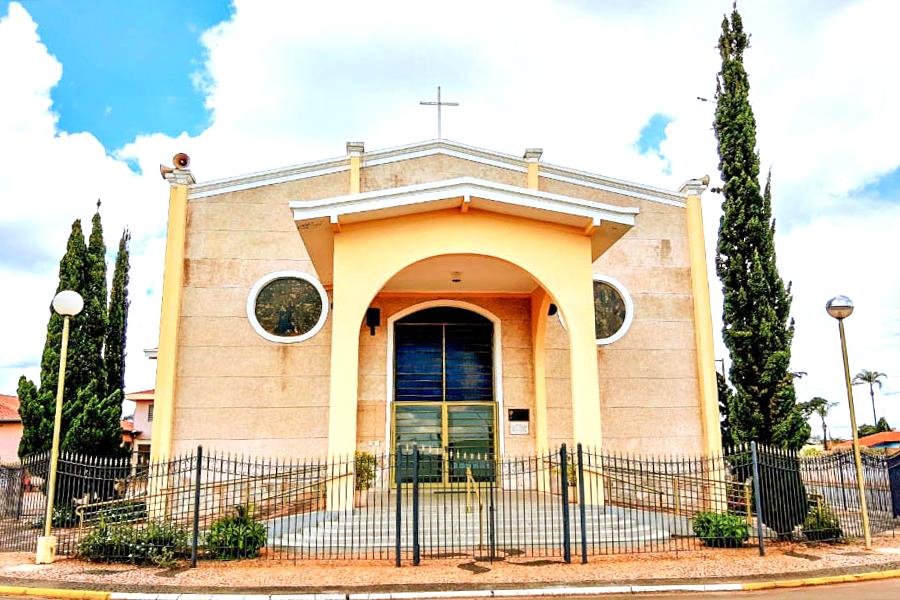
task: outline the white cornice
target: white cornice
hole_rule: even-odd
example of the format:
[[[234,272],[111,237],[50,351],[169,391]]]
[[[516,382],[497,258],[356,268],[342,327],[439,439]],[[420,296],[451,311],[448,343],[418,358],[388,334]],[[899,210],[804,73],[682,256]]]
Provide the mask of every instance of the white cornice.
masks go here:
[[[477,198],[511,205],[592,219],[596,222],[608,221],[634,226],[634,216],[639,212],[638,208],[613,206],[576,198],[467,177],[362,193],[309,201],[293,201],[288,204],[293,211],[295,221],[303,221],[325,217],[336,219],[342,215],[355,214],[423,204],[453,198]]]
[[[444,139],[421,142],[369,152],[362,154],[362,167],[374,166],[434,155],[444,155],[525,173],[527,169],[527,159],[509,154],[483,149]],[[349,156],[339,157],[190,185],[189,199],[198,199],[217,195],[349,170]],[[540,176],[560,181],[607,191],[631,197],[683,207],[687,194],[621,180],[555,165],[541,163]]]
[[[173,169],[163,175],[164,179],[172,186],[177,185],[191,185],[197,183],[192,173],[189,169]]]

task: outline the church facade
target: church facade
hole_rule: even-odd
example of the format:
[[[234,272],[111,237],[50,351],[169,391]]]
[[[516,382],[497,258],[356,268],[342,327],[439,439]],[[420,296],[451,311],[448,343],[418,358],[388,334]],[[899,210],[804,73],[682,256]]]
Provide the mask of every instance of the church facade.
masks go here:
[[[269,457],[315,457],[381,451],[412,443],[429,450],[524,455],[573,441],[608,450],[649,454],[712,453],[721,448],[713,344],[700,200],[707,181],[690,180],[679,191],[668,191],[543,163],[540,149],[528,149],[521,158],[440,139],[386,150],[366,151],[362,143],[348,143],[346,156],[199,184],[187,168],[166,169],[170,198],[155,402],[153,457],[158,460],[197,447]]]

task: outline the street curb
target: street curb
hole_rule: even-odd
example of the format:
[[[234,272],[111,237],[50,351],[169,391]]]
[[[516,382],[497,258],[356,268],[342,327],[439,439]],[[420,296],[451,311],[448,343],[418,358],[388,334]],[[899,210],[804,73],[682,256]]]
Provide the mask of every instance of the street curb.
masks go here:
[[[857,574],[762,582],[705,584],[566,587],[553,587],[522,589],[473,590],[361,593],[259,594],[230,594],[164,593],[160,594],[132,593],[54,588],[35,588],[16,586],[0,586],[0,595],[41,597],[65,600],[404,600],[491,597],[577,596],[615,594],[636,594],[640,593],[750,591],[797,587],[805,587],[872,580],[900,578],[900,569]]]

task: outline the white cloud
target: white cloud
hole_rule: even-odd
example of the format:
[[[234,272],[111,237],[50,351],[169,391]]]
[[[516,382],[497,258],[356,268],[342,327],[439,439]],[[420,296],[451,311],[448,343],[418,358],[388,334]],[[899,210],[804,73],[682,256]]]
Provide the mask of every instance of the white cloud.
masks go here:
[[[195,77],[213,114],[211,127],[198,136],[143,135],[108,157],[93,135],[58,132],[48,94],[64,69],[40,43],[29,15],[15,3],[0,26],[0,52],[20,59],[0,63],[1,80],[15,82],[0,99],[0,192],[4,205],[0,230],[28,231],[34,242],[32,261],[45,257],[40,276],[25,268],[0,305],[4,324],[23,344],[0,349],[0,364],[17,363],[40,354],[55,266],[47,270],[46,260],[59,261],[69,223],[76,215],[88,220],[96,197],[104,198],[104,219],[110,245],[125,222],[135,229],[128,383],[131,388],[153,386],[152,367],[140,354],[141,347],[155,344],[167,192],[155,169],[177,151],[189,152],[196,177],[203,180],[339,155],[346,140],[363,140],[373,149],[434,137],[435,111],[418,105],[442,83],[445,98],[462,104],[444,111],[445,137],[516,154],[531,146],[544,146],[546,161],[670,188],[706,172],[715,178],[717,158],[711,127],[713,103],[696,101],[697,95],[713,99],[718,58],[715,48],[722,14],[730,10],[731,0],[690,0],[678,3],[490,2],[463,1],[439,6],[418,2],[315,4],[237,0],[234,18],[202,34],[208,58]],[[853,296],[860,308],[848,323],[853,367],[895,372],[898,356],[897,294],[900,278],[886,263],[900,206],[861,200],[847,194],[900,165],[900,124],[892,114],[900,99],[891,34],[900,6],[888,1],[782,3],[770,0],[740,6],[754,45],[747,54],[764,168],[772,163],[781,275],[794,281],[797,328],[793,367],[810,374],[797,385],[802,400],[816,393],[836,400],[842,397],[836,332],[821,307],[828,296],[842,292]],[[674,117],[658,156],[637,154],[633,146],[645,121],[658,111]],[[704,201],[709,259],[714,251],[719,199],[709,193]],[[0,370],[0,389],[9,390],[19,370]],[[145,175],[132,175],[123,161],[136,160]],[[721,306],[718,280],[712,279],[715,310]],[[884,402],[889,414],[900,426],[900,412]],[[3,255],[4,282],[12,271]],[[891,379],[885,391],[900,389]]]

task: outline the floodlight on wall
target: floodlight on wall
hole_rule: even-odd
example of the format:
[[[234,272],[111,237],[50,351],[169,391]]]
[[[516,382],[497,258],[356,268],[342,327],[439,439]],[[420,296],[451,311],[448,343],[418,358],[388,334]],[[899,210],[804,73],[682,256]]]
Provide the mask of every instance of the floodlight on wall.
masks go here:
[[[375,329],[381,325],[380,312],[380,308],[369,307],[366,312],[366,326],[370,328],[370,332],[371,336],[376,336]]]

